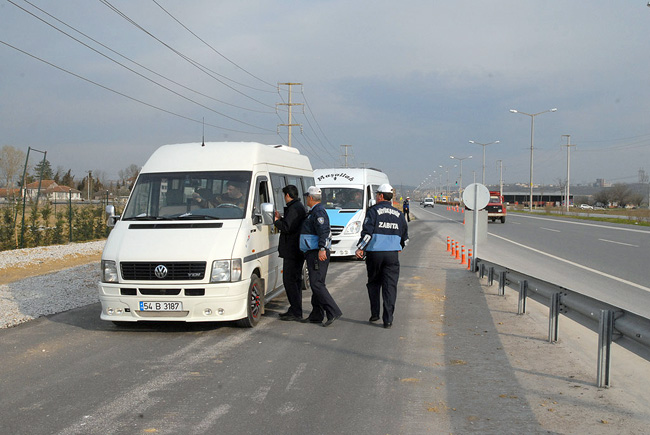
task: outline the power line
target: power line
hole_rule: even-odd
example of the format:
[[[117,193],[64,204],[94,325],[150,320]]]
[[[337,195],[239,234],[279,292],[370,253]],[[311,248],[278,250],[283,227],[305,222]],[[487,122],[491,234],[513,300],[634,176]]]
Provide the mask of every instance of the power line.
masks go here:
[[[273,131],[240,120],[215,110],[181,94],[162,84],[138,72],[118,61],[92,47],[80,40],[60,29],[29,11],[18,5],[11,0],[6,0],[10,3],[32,16],[49,26],[100,55],[109,60],[117,64],[150,82],[188,101],[224,117],[251,127],[261,129],[259,130]]]
[[[245,97],[250,99],[266,107],[274,109],[274,107],[267,104],[255,98],[250,96],[228,84],[214,76],[216,75],[222,77],[222,75],[214,71],[185,55],[160,39],[137,23],[106,0],[98,0],[103,4],[113,11],[128,22],[167,48],[199,70],[223,85]]]
[[[197,123],[203,124],[203,121],[191,118],[162,108],[146,102],[113,89],[89,79],[52,63],[30,53],[14,46],[0,39],[0,43],[17,51],[68,74],[78,78],[101,88],[109,91],[121,96],[149,107],[180,118]],[[228,131],[249,134],[266,134],[262,133],[249,132],[227,128],[205,122],[206,125]]]
[[[247,74],[263,83],[268,85],[273,88],[276,86],[256,76],[234,62],[217,50],[204,40],[191,30],[173,15],[163,7],[155,0],[152,0],[155,4],[175,21],[185,29],[191,34],[217,54]],[[271,91],[263,90],[251,87],[235,81],[231,79],[228,79],[233,82],[246,87],[264,92],[270,92],[274,93],[276,91]]]

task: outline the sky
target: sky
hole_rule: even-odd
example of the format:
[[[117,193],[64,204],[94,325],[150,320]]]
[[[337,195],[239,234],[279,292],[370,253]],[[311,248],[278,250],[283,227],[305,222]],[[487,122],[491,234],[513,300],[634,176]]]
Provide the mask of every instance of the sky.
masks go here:
[[[78,181],[90,170],[110,181],[131,164],[141,166],[157,147],[167,144],[206,141],[252,141],[270,144],[287,144],[289,89],[292,104],[292,145],[310,158],[313,168],[340,167],[347,161],[348,165],[375,167],[387,173],[393,185],[447,184],[459,180],[462,160],[462,185],[481,180],[484,148],[486,184],[498,183],[502,164],[504,183],[530,183],[531,116],[510,112],[511,108],[534,116],[534,184],[552,185],[567,178],[567,145],[570,140],[570,184],[637,182],[640,168],[650,173],[650,8],[645,0],[452,1],[316,0],[305,1],[131,0],[0,0],[0,146],[45,151],[53,169],[71,170]],[[43,156],[35,151],[34,163]]]

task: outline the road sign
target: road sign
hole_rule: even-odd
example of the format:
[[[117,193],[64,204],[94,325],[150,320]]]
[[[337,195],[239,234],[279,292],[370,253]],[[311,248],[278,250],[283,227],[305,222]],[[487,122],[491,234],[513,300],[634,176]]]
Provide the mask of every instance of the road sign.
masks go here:
[[[463,201],[467,208],[471,210],[480,210],[484,208],[488,204],[490,196],[489,190],[483,184],[477,183],[473,183],[468,185],[463,192]]]

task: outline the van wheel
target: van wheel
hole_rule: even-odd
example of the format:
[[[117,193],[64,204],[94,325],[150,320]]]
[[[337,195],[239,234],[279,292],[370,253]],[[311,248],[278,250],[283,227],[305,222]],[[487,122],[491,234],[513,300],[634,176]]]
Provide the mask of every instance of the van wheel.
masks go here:
[[[247,317],[244,318],[237,321],[238,326],[242,327],[251,328],[257,325],[261,316],[263,308],[262,303],[263,286],[261,280],[257,275],[253,274],[251,277],[251,281],[248,292],[247,307]]]
[[[309,278],[309,274],[306,261],[303,263],[302,274],[302,282],[301,289],[304,290],[311,290]]]
[[[505,223],[506,222],[506,218],[505,216],[500,218],[501,219],[501,223]]]

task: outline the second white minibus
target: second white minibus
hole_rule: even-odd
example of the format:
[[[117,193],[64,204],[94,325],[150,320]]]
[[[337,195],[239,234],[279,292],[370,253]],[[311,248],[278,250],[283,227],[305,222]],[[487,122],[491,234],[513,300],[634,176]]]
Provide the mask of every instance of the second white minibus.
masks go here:
[[[366,210],[375,203],[375,193],[380,184],[389,183],[387,175],[378,169],[368,168],[331,168],[314,170],[315,184],[322,189],[322,202],[326,209],[330,221],[332,236],[331,256],[347,257],[354,256],[365,216]]]

